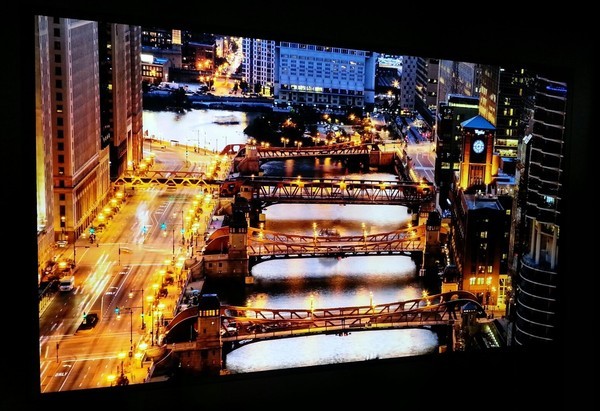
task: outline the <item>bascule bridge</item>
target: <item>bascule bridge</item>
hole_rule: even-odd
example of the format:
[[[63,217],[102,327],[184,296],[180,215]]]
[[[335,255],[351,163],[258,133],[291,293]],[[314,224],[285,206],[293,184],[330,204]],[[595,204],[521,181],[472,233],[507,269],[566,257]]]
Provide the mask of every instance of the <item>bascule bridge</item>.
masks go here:
[[[318,179],[309,181],[278,179],[252,179],[223,184],[221,196],[228,194],[226,190],[232,189],[232,211],[227,224],[214,232],[208,240],[203,255],[203,274],[210,278],[227,278],[243,280],[247,284],[253,283],[251,268],[262,261],[278,258],[308,258],[321,257],[342,258],[361,255],[409,255],[414,258],[423,255],[439,245],[441,221],[437,212],[431,208],[434,191],[431,184]],[[359,204],[395,204],[410,207],[413,211],[413,221],[410,228],[383,233],[325,237],[315,235],[292,235],[264,230],[257,217],[263,207],[280,202],[296,203]],[[418,262],[422,267],[426,264],[424,257]]]

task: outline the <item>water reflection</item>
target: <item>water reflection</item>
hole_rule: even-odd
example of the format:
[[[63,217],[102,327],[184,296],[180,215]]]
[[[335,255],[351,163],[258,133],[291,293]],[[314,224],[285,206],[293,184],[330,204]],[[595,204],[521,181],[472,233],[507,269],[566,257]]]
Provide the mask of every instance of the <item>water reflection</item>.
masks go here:
[[[438,342],[437,335],[425,329],[409,329],[405,330],[376,330],[352,332],[345,336],[331,335],[318,335],[252,343],[235,350],[227,355],[226,366],[230,373],[241,373],[267,370],[297,368],[297,367],[391,358],[419,355],[435,352]]]
[[[348,205],[326,204],[317,205],[313,204],[279,204],[270,206],[264,210],[266,221],[264,229],[290,234],[305,235],[314,235],[313,223],[317,224],[316,228],[336,228],[341,236],[382,233],[405,228],[412,218],[406,207],[387,205]]]
[[[158,139],[166,141],[176,140],[183,144],[200,147],[212,151],[220,152],[227,144],[245,144],[248,137],[242,131],[261,113],[208,109],[200,109],[182,113],[166,111],[143,111],[143,124],[149,135],[153,135]],[[235,124],[221,124],[214,122],[226,116],[234,118],[239,123]]]

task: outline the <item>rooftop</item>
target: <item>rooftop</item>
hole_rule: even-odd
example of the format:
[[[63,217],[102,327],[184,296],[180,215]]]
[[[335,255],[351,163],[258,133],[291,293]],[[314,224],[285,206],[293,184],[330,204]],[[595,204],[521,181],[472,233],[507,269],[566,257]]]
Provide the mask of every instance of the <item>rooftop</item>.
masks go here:
[[[494,126],[488,121],[480,115],[471,118],[461,123],[462,128],[470,128],[482,130],[495,130],[495,126]]]

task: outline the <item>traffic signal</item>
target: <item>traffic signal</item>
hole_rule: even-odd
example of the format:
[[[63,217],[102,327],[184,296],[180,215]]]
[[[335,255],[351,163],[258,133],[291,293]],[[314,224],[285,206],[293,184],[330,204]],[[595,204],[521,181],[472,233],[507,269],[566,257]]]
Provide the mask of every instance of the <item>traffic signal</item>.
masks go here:
[[[161,225],[161,229],[164,230],[168,229],[167,228],[166,222],[165,224],[164,221]]]
[[[92,236],[95,232],[95,227],[90,227],[89,232]]]
[[[148,230],[147,226],[144,225],[142,228],[142,231],[145,235],[146,234]]]
[[[116,307],[115,309],[115,313],[118,315],[120,315],[120,307]]]
[[[83,312],[83,322],[85,325],[87,318],[87,313],[85,312]]]

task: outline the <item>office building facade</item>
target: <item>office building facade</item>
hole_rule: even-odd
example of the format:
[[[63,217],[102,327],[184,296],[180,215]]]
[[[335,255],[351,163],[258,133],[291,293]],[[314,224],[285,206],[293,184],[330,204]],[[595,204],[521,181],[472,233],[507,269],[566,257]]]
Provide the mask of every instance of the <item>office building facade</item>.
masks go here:
[[[98,22],[53,17],[49,19],[48,35],[50,61],[50,96],[52,139],[51,153],[53,162],[54,228],[56,238],[73,242],[92,222],[97,211],[102,205],[102,200],[110,188],[109,165],[109,148],[101,149],[100,92]]]
[[[36,40],[35,49],[35,106],[36,114],[35,118],[36,172],[36,190],[37,226],[38,272],[38,282],[41,281],[42,273],[45,267],[45,263],[51,259],[55,243],[54,220],[53,165],[52,156],[48,155],[52,150],[52,116],[50,99],[51,67],[49,45],[49,32],[50,18],[43,16],[37,16],[35,22],[35,36]]]
[[[420,58],[412,56],[403,56],[402,60],[402,64],[400,86],[400,105],[401,109],[411,111],[415,110],[415,105],[417,94],[418,71]],[[421,70],[421,82],[425,81],[423,73]]]
[[[242,80],[246,81],[252,91],[264,95],[270,96],[274,93],[275,65],[275,54],[276,42],[271,40],[248,38],[243,38],[242,43],[243,52],[242,71]]]
[[[461,95],[475,97],[479,97],[479,90],[481,79],[481,70],[480,65],[472,63],[447,60],[439,60],[438,97],[438,104],[447,101],[449,95]]]
[[[377,59],[377,53],[359,50],[286,42],[281,42],[276,46],[275,67],[275,80],[274,89],[275,105],[279,108],[298,106],[309,106],[324,110],[342,111],[354,107],[362,108],[368,111],[372,110],[374,103],[375,77],[375,71]]]
[[[526,133],[531,118],[533,106],[533,78],[529,71],[522,67],[482,65],[481,69],[480,106],[480,114],[496,127],[496,137],[494,145],[494,150],[502,160],[500,167],[505,174],[514,176],[519,145]]]
[[[101,121],[101,148],[110,147],[110,174],[113,179],[136,167],[143,160],[142,100],[141,28],[137,26],[107,23],[98,23],[99,31],[99,70]]]

